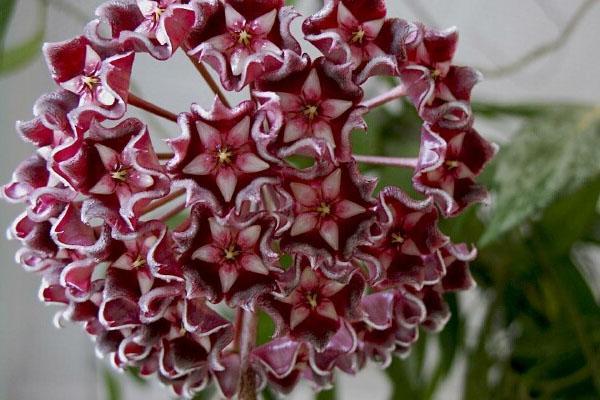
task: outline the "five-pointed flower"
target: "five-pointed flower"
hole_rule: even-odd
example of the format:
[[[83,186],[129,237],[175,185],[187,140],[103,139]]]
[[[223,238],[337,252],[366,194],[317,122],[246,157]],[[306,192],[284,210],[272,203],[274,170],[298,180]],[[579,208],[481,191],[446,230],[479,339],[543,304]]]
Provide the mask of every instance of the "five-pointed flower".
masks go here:
[[[177,4],[179,0],[160,0],[156,1],[146,0],[137,0],[138,6],[145,19],[134,31],[145,34],[151,39],[155,39],[162,45],[169,43],[169,37],[164,25],[165,13],[172,4]]]
[[[116,194],[121,204],[125,204],[133,193],[146,190],[154,184],[154,179],[148,174],[141,172],[132,164],[126,154],[121,154],[109,147],[96,142],[95,147],[97,151],[104,169],[104,173],[97,182],[90,190],[90,193],[102,195]]]
[[[288,114],[286,125],[283,134],[283,138],[284,142],[291,142],[306,137],[315,137],[323,139],[335,147],[335,141],[330,121],[339,117],[352,107],[353,103],[348,100],[324,98],[317,70],[313,67],[310,71],[303,85],[299,94],[283,92],[277,92],[280,98],[282,111]]]
[[[240,75],[246,70],[249,59],[252,55],[258,54],[271,53],[277,55],[281,54],[281,49],[267,38],[274,25],[277,15],[276,8],[252,20],[248,20],[229,4],[225,4],[225,20],[227,32],[209,39],[207,43],[213,46],[217,50],[225,54],[229,57],[232,73],[235,75]]]
[[[101,77],[103,65],[103,61],[96,51],[90,46],[86,45],[84,65],[80,75],[74,77],[66,81],[60,83],[60,86],[69,91],[80,96],[79,105],[92,104],[97,104],[108,107],[112,106],[115,103],[116,99],[111,90],[107,89]]]
[[[364,62],[385,53],[373,42],[379,34],[384,22],[384,18],[372,19],[374,20],[361,21],[340,1],[337,10],[337,14],[338,28],[334,29],[349,46],[352,54],[352,62],[356,68]]]
[[[301,235],[313,231],[317,231],[323,240],[334,250],[339,250],[339,228],[338,223],[342,220],[348,219],[365,212],[366,208],[352,201],[343,198],[341,189],[342,179],[342,170],[338,168],[319,182],[310,185],[298,182],[291,182],[290,187],[296,201],[295,205],[296,217],[290,231],[292,237]]]
[[[258,225],[251,225],[239,230],[231,226],[226,226],[214,218],[209,218],[209,224],[212,243],[204,245],[194,251],[192,258],[214,265],[218,270],[218,275],[220,280],[222,291],[226,293],[231,289],[240,275],[245,271],[252,274],[265,275],[269,275],[269,270],[256,251],[257,244],[259,240],[262,228]]]
[[[242,174],[253,174],[268,169],[269,165],[253,153],[250,135],[250,127],[251,121],[249,116],[245,116],[227,132],[222,132],[215,127],[199,120],[195,123],[203,148],[203,152],[197,156],[182,169],[185,174],[205,176],[209,175],[214,177],[217,185],[224,199],[228,202],[232,199],[237,183],[237,177]]]

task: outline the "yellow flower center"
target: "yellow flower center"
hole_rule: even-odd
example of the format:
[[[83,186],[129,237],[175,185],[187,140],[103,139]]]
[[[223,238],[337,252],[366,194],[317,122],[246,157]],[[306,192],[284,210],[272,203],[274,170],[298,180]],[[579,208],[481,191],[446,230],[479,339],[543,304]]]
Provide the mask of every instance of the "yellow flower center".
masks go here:
[[[146,264],[146,260],[140,255],[138,255],[138,256],[134,262],[133,261],[132,267],[135,269],[139,268],[145,265]]]
[[[86,76],[83,78],[83,82],[90,90],[92,89],[97,85],[99,84],[100,80],[99,78],[92,76]]]
[[[313,120],[313,119],[318,116],[318,106],[314,105],[308,105],[303,108],[303,113],[309,120]]]
[[[318,213],[323,217],[331,214],[331,209],[330,205],[324,202],[322,202],[316,209],[317,213]]]
[[[318,304],[317,299],[317,294],[313,293],[309,293],[306,295],[306,299],[309,305],[312,309],[314,309],[316,308]]]
[[[240,251],[236,249],[237,248],[233,245],[231,245],[226,249],[224,251],[224,257],[226,260],[233,261],[240,253]]]
[[[159,7],[155,9],[153,15],[154,20],[157,21],[164,12],[165,10],[166,9],[162,8]]]
[[[401,244],[403,243],[405,239],[403,238],[401,234],[397,233],[394,233],[390,236],[392,236],[392,243],[397,244]]]
[[[123,182],[127,180],[129,173],[129,168],[123,167],[122,167],[111,173],[111,177],[116,180]]]
[[[231,163],[231,159],[233,155],[233,152],[227,148],[222,148],[217,151],[217,158],[219,163],[222,164],[227,164]]]
[[[437,69],[433,69],[431,72],[431,75],[432,79],[436,80],[441,77],[442,72]]]
[[[458,167],[459,166],[459,162],[455,160],[447,160],[445,163],[448,169],[453,169]]]
[[[253,36],[246,31],[247,30],[242,30],[238,35],[238,43],[243,45],[245,46],[249,46],[252,37]]]
[[[362,44],[364,38],[366,33],[362,28],[363,27],[358,27],[360,28],[356,31],[352,33],[351,43],[357,43]]]

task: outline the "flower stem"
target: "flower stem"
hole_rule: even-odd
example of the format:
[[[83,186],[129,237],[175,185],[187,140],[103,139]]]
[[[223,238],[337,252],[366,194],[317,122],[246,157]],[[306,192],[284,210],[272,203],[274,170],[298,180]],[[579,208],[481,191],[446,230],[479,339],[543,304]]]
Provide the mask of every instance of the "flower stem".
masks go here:
[[[173,113],[155,105],[129,92],[128,99],[128,104],[146,111],[158,116],[164,118],[173,122],[177,122],[177,115]]]
[[[164,197],[155,201],[150,204],[142,211],[142,215],[144,215],[153,211],[159,208],[173,200],[179,197],[185,193],[185,189],[182,189],[175,191]]]
[[[222,103],[228,107],[230,107],[230,103],[217,83],[210,74],[202,62],[196,60],[186,52],[190,49],[184,49],[188,57],[196,69],[200,74],[207,84],[213,93],[218,96]]]
[[[170,160],[175,155],[172,153],[156,153],[159,160]]]
[[[364,101],[361,105],[371,110],[379,106],[396,99],[406,96],[406,88],[401,84],[384,93],[368,100]]]
[[[257,316],[254,312],[238,308],[236,316],[235,346],[240,356],[240,364],[241,376],[239,398],[241,400],[256,400],[256,379],[254,373],[250,367],[249,362],[249,354],[254,347],[256,342],[258,322]]]
[[[353,155],[353,158],[357,161],[363,163],[375,165],[389,166],[405,168],[416,168],[418,160],[417,158],[407,158],[393,157],[377,156],[357,155]]]

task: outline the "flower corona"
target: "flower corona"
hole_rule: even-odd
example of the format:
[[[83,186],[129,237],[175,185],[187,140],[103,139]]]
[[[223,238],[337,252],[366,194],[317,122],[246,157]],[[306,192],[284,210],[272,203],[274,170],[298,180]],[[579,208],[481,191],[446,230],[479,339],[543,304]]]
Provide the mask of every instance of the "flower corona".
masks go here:
[[[472,203],[485,200],[487,191],[475,181],[497,149],[474,130],[470,101],[471,90],[481,77],[474,69],[451,64],[458,38],[455,28],[441,31],[386,15],[384,0],[326,0],[323,9],[302,22],[303,37],[323,53],[314,60],[305,53],[289,27],[300,14],[281,0],[124,0],[104,2],[79,38],[44,45],[45,58],[58,89],[39,98],[34,107],[34,119],[16,123],[19,134],[38,149],[35,154],[21,163],[2,192],[6,200],[26,206],[9,231],[22,244],[15,258],[27,270],[41,275],[41,301],[64,305],[56,319],[77,322],[94,338],[98,354],[108,357],[116,368],[135,367],[143,377],[155,374],[179,396],[190,397],[212,384],[227,398],[252,399],[268,385],[272,390],[289,394],[302,378],[319,390],[331,386],[335,370],[354,374],[370,360],[387,367],[393,356],[406,357],[421,328],[439,331],[451,316],[443,293],[468,289],[474,285],[467,265],[477,254],[467,244],[454,244],[438,227],[439,218],[453,218]],[[177,50],[186,53],[216,93],[210,110],[195,104],[176,116],[131,94],[129,84],[136,53],[147,53],[158,61],[170,59]],[[363,116],[376,106],[406,95],[423,121],[419,154],[408,160],[353,154],[351,132],[368,129]],[[357,164],[368,162],[413,169],[412,184],[418,199],[393,186],[375,193],[376,179],[362,174]],[[139,119],[124,117],[130,105],[175,121],[181,134],[167,140],[171,153],[156,153],[149,128]],[[396,80],[397,88],[366,101],[362,87],[369,78],[384,75]],[[227,92],[249,88],[250,97],[233,107],[203,68],[210,66]],[[274,327],[271,338],[257,342],[257,324],[267,318]],[[297,159],[311,159],[307,167]]]

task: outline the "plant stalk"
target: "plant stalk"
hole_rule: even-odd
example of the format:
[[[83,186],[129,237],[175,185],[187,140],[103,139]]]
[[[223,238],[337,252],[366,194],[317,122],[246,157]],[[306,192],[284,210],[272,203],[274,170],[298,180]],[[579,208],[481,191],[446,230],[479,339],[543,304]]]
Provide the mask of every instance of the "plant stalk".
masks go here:
[[[177,115],[173,113],[151,103],[137,96],[132,93],[129,93],[128,98],[128,104],[141,109],[150,113],[168,120],[173,122],[177,122]]]

